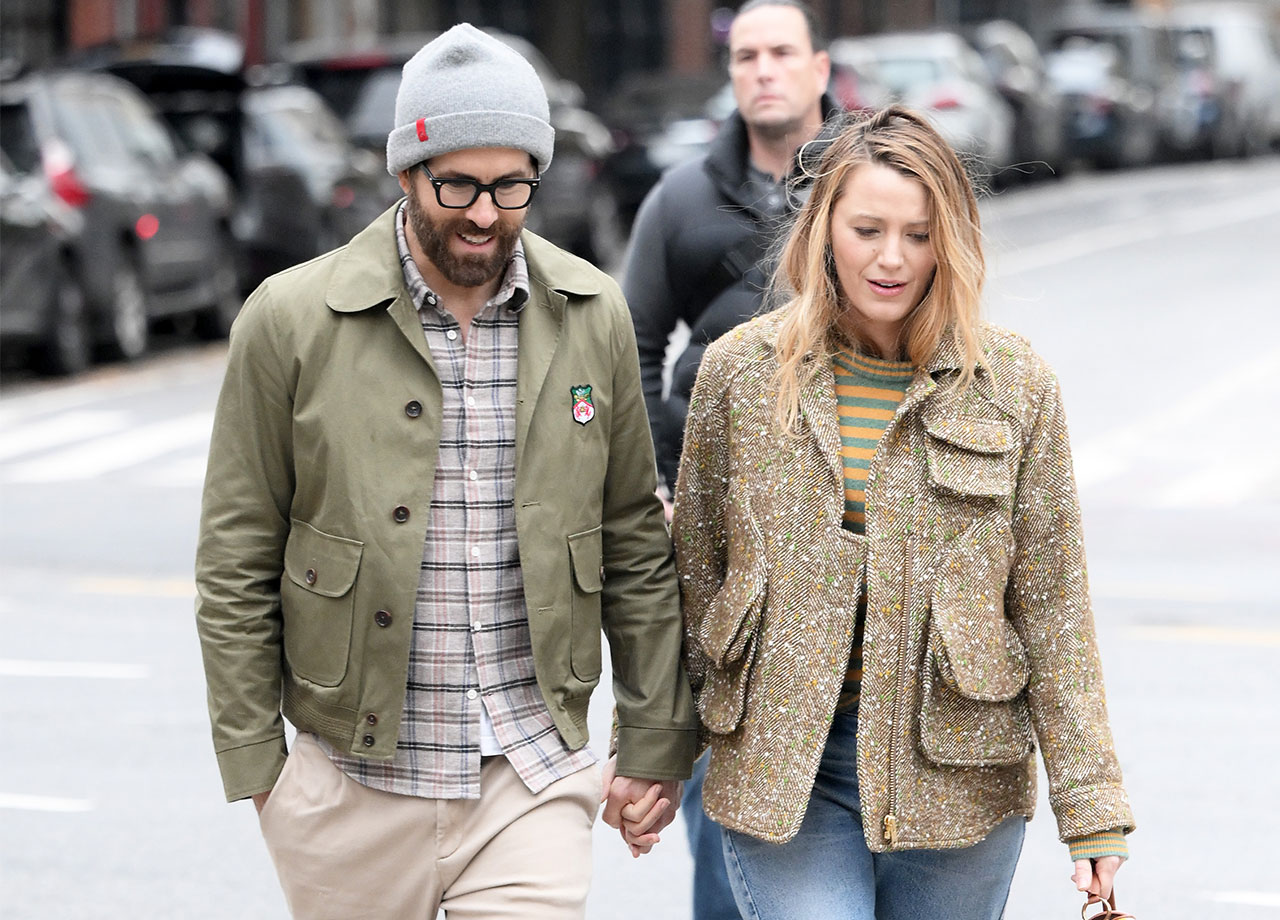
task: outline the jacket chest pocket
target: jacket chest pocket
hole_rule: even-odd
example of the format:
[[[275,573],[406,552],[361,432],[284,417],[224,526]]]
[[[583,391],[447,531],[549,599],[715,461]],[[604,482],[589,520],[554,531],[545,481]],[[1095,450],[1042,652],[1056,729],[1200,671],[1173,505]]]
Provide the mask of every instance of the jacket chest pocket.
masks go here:
[[[1011,533],[1005,521],[983,518],[958,537],[943,562],[934,585],[923,674],[920,726],[921,751],[934,763],[955,766],[996,766],[1021,762],[1032,750],[1032,732],[1025,692],[1030,673],[1026,649],[1004,613],[1003,600],[1010,566]]]
[[[1015,444],[1012,426],[1003,420],[959,416],[924,418],[928,478],[934,489],[943,494],[969,498],[1003,498],[1011,495],[1013,488],[1013,471],[1008,454]]]
[[[285,653],[290,669],[296,676],[323,686],[337,686],[346,675],[350,653],[354,606],[354,587],[363,551],[362,543],[322,532],[303,522],[293,520],[286,546],[281,592]]]

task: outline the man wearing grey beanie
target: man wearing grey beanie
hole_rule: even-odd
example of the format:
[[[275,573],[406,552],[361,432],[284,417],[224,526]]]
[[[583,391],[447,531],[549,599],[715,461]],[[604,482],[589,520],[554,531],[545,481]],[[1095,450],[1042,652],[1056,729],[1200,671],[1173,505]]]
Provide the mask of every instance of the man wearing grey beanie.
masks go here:
[[[629,312],[613,279],[524,229],[525,215],[554,150],[546,94],[530,64],[503,43],[464,23],[429,43],[405,65],[386,157],[406,196],[344,247],[268,279],[249,297],[235,326],[210,449],[197,558],[198,615],[216,752],[228,801],[251,797],[293,916],[315,918],[473,917],[569,918],[583,916],[590,872],[590,830],[599,802],[634,854],[646,853],[673,815],[696,747],[696,718],[680,657],[681,621],[670,541],[664,524]],[[587,704],[601,673],[601,629],[609,636],[616,714],[613,756],[602,768],[587,744]],[[286,751],[284,719],[298,730]]]

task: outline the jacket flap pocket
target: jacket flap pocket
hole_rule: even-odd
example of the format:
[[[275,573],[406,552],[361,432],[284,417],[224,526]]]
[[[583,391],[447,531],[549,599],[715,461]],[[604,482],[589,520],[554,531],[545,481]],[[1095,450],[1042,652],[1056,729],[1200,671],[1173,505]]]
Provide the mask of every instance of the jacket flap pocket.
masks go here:
[[[305,590],[324,597],[336,598],[344,595],[352,588],[358,571],[363,550],[363,543],[325,533],[301,521],[291,520],[291,527],[285,550],[284,565],[286,574],[292,582]]]
[[[568,535],[568,543],[574,577],[579,589],[585,593],[597,593],[602,591],[602,526],[598,525],[590,530]]]
[[[940,488],[957,494],[991,497],[1008,496],[1013,490],[1013,471],[1007,454],[1014,442],[1011,426],[1005,421],[962,417],[927,419],[926,455],[930,480]]]
[[[697,641],[710,660],[713,667],[723,668],[741,658],[758,624],[764,605],[766,579],[761,566],[753,563],[749,569],[730,569],[710,608],[697,625]]]
[[[703,725],[711,732],[717,734],[730,734],[738,728],[745,713],[747,688],[752,670],[752,662],[757,641],[755,635],[749,635],[744,641],[740,656],[743,660],[737,666],[727,669],[713,668],[708,671],[706,678],[696,697],[696,703]]]
[[[939,570],[932,597],[930,640],[941,678],[955,691],[971,699],[993,701],[1011,700],[1028,684],[1029,664],[1024,644],[1004,614],[1004,595],[1010,563],[1009,531],[1005,522],[978,521],[956,540]]]
[[[1013,430],[1007,421],[963,416],[927,418],[923,420],[927,432],[933,437],[967,450],[982,453],[995,454],[1007,452],[1014,444]]]

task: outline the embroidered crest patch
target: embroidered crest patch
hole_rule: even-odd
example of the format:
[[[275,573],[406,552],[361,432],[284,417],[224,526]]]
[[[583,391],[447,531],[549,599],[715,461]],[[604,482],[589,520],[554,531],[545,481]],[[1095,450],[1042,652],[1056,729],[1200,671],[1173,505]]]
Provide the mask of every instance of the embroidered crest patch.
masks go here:
[[[581,385],[579,386],[571,386],[572,414],[574,421],[584,426],[595,417],[595,408],[592,401],[592,385]]]

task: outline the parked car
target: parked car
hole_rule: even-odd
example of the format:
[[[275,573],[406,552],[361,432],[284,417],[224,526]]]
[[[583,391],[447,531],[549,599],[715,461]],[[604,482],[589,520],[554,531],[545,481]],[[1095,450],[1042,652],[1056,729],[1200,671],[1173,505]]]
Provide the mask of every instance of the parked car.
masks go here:
[[[205,336],[224,335],[239,306],[234,243],[230,233],[231,191],[226,176],[206,155],[183,152],[147,100],[131,85],[108,74],[46,70],[0,85],[0,144],[18,175],[39,177],[63,203],[81,215],[85,227],[68,245],[66,259],[85,291],[93,340],[121,357],[135,358],[147,351],[150,321],[164,317],[194,315],[196,332]]]
[[[584,96],[577,84],[562,78],[534,46],[518,36],[487,30],[530,61],[547,91],[555,140],[553,167],[547,171],[527,220],[529,228],[564,247],[601,264],[610,264],[619,258],[626,241],[617,205],[602,169],[613,148],[612,135],[600,119],[584,108]],[[385,164],[386,137],[394,126],[396,97],[403,64],[435,35],[421,33],[383,38],[374,47],[337,47],[329,43],[302,42],[286,49],[285,58],[302,82],[316,90],[343,120],[353,141],[378,155]],[[394,201],[402,192],[392,178],[385,184],[387,200]]]
[[[1243,131],[1243,111],[1230,97],[1227,81],[1221,78],[1215,39],[1211,30],[1198,26],[1175,27],[1176,86],[1172,152],[1197,157],[1227,156],[1238,149]]]
[[[1215,65],[1217,73],[1224,85],[1223,91],[1229,111],[1238,113],[1238,130],[1228,142],[1231,152],[1246,155],[1263,152],[1280,143],[1280,36],[1274,19],[1269,20],[1260,6],[1245,3],[1216,2],[1179,5],[1173,11],[1173,20],[1179,27],[1199,27],[1212,34],[1216,52]]]
[[[1014,112],[1013,158],[1016,164],[1013,173],[1028,176],[1062,176],[1068,171],[1070,162],[1066,140],[1064,100],[1049,78],[1043,55],[1030,34],[1020,26],[1008,20],[992,20],[974,27],[969,34],[969,39],[981,56],[997,89]]]
[[[55,195],[41,175],[19,175],[6,156],[0,151],[0,305],[0,350],[7,361],[16,347],[40,369],[55,374],[73,374],[89,366],[91,359],[91,337],[78,270],[72,249],[85,224],[82,215]]]
[[[959,35],[948,31],[887,33],[832,41],[829,50],[833,64],[847,62],[854,66],[869,60],[878,78],[889,88],[894,98],[925,113],[956,151],[980,171],[998,182],[1000,171],[1014,160],[1014,114],[999,92],[978,53]]]
[[[1111,165],[1135,165],[1149,163],[1179,151],[1176,35],[1168,19],[1162,13],[1140,9],[1080,7],[1072,9],[1060,16],[1050,35],[1049,46],[1056,50],[1070,44],[1086,41],[1114,48],[1114,59],[1110,68],[1114,78],[1122,82],[1129,97],[1127,104],[1135,114],[1131,128],[1132,147]],[[1153,125],[1154,139],[1147,136]]]
[[[623,226],[629,228],[644,197],[667,168],[704,151],[719,127],[706,111],[708,101],[724,84],[723,74],[713,74],[703,77],[661,72],[634,74],[623,79],[602,106],[602,117],[612,132],[615,149],[606,162],[604,171],[613,191]]]
[[[157,40],[138,40],[89,48],[78,56],[77,63],[123,77],[144,92],[188,148],[206,153],[229,175],[236,193],[231,229],[238,245],[241,290],[251,289],[267,276],[343,244],[385,207],[378,159],[352,145],[341,122],[315,92],[301,85],[249,85],[243,66],[243,46],[236,36],[210,29],[180,28]]]
[[[1071,155],[1103,169],[1144,165],[1155,160],[1159,142],[1159,126],[1155,109],[1155,96],[1150,90],[1129,80],[1119,51],[1114,44],[1075,36],[1047,56],[1047,70],[1050,80],[1063,95],[1066,104],[1067,138]]]

